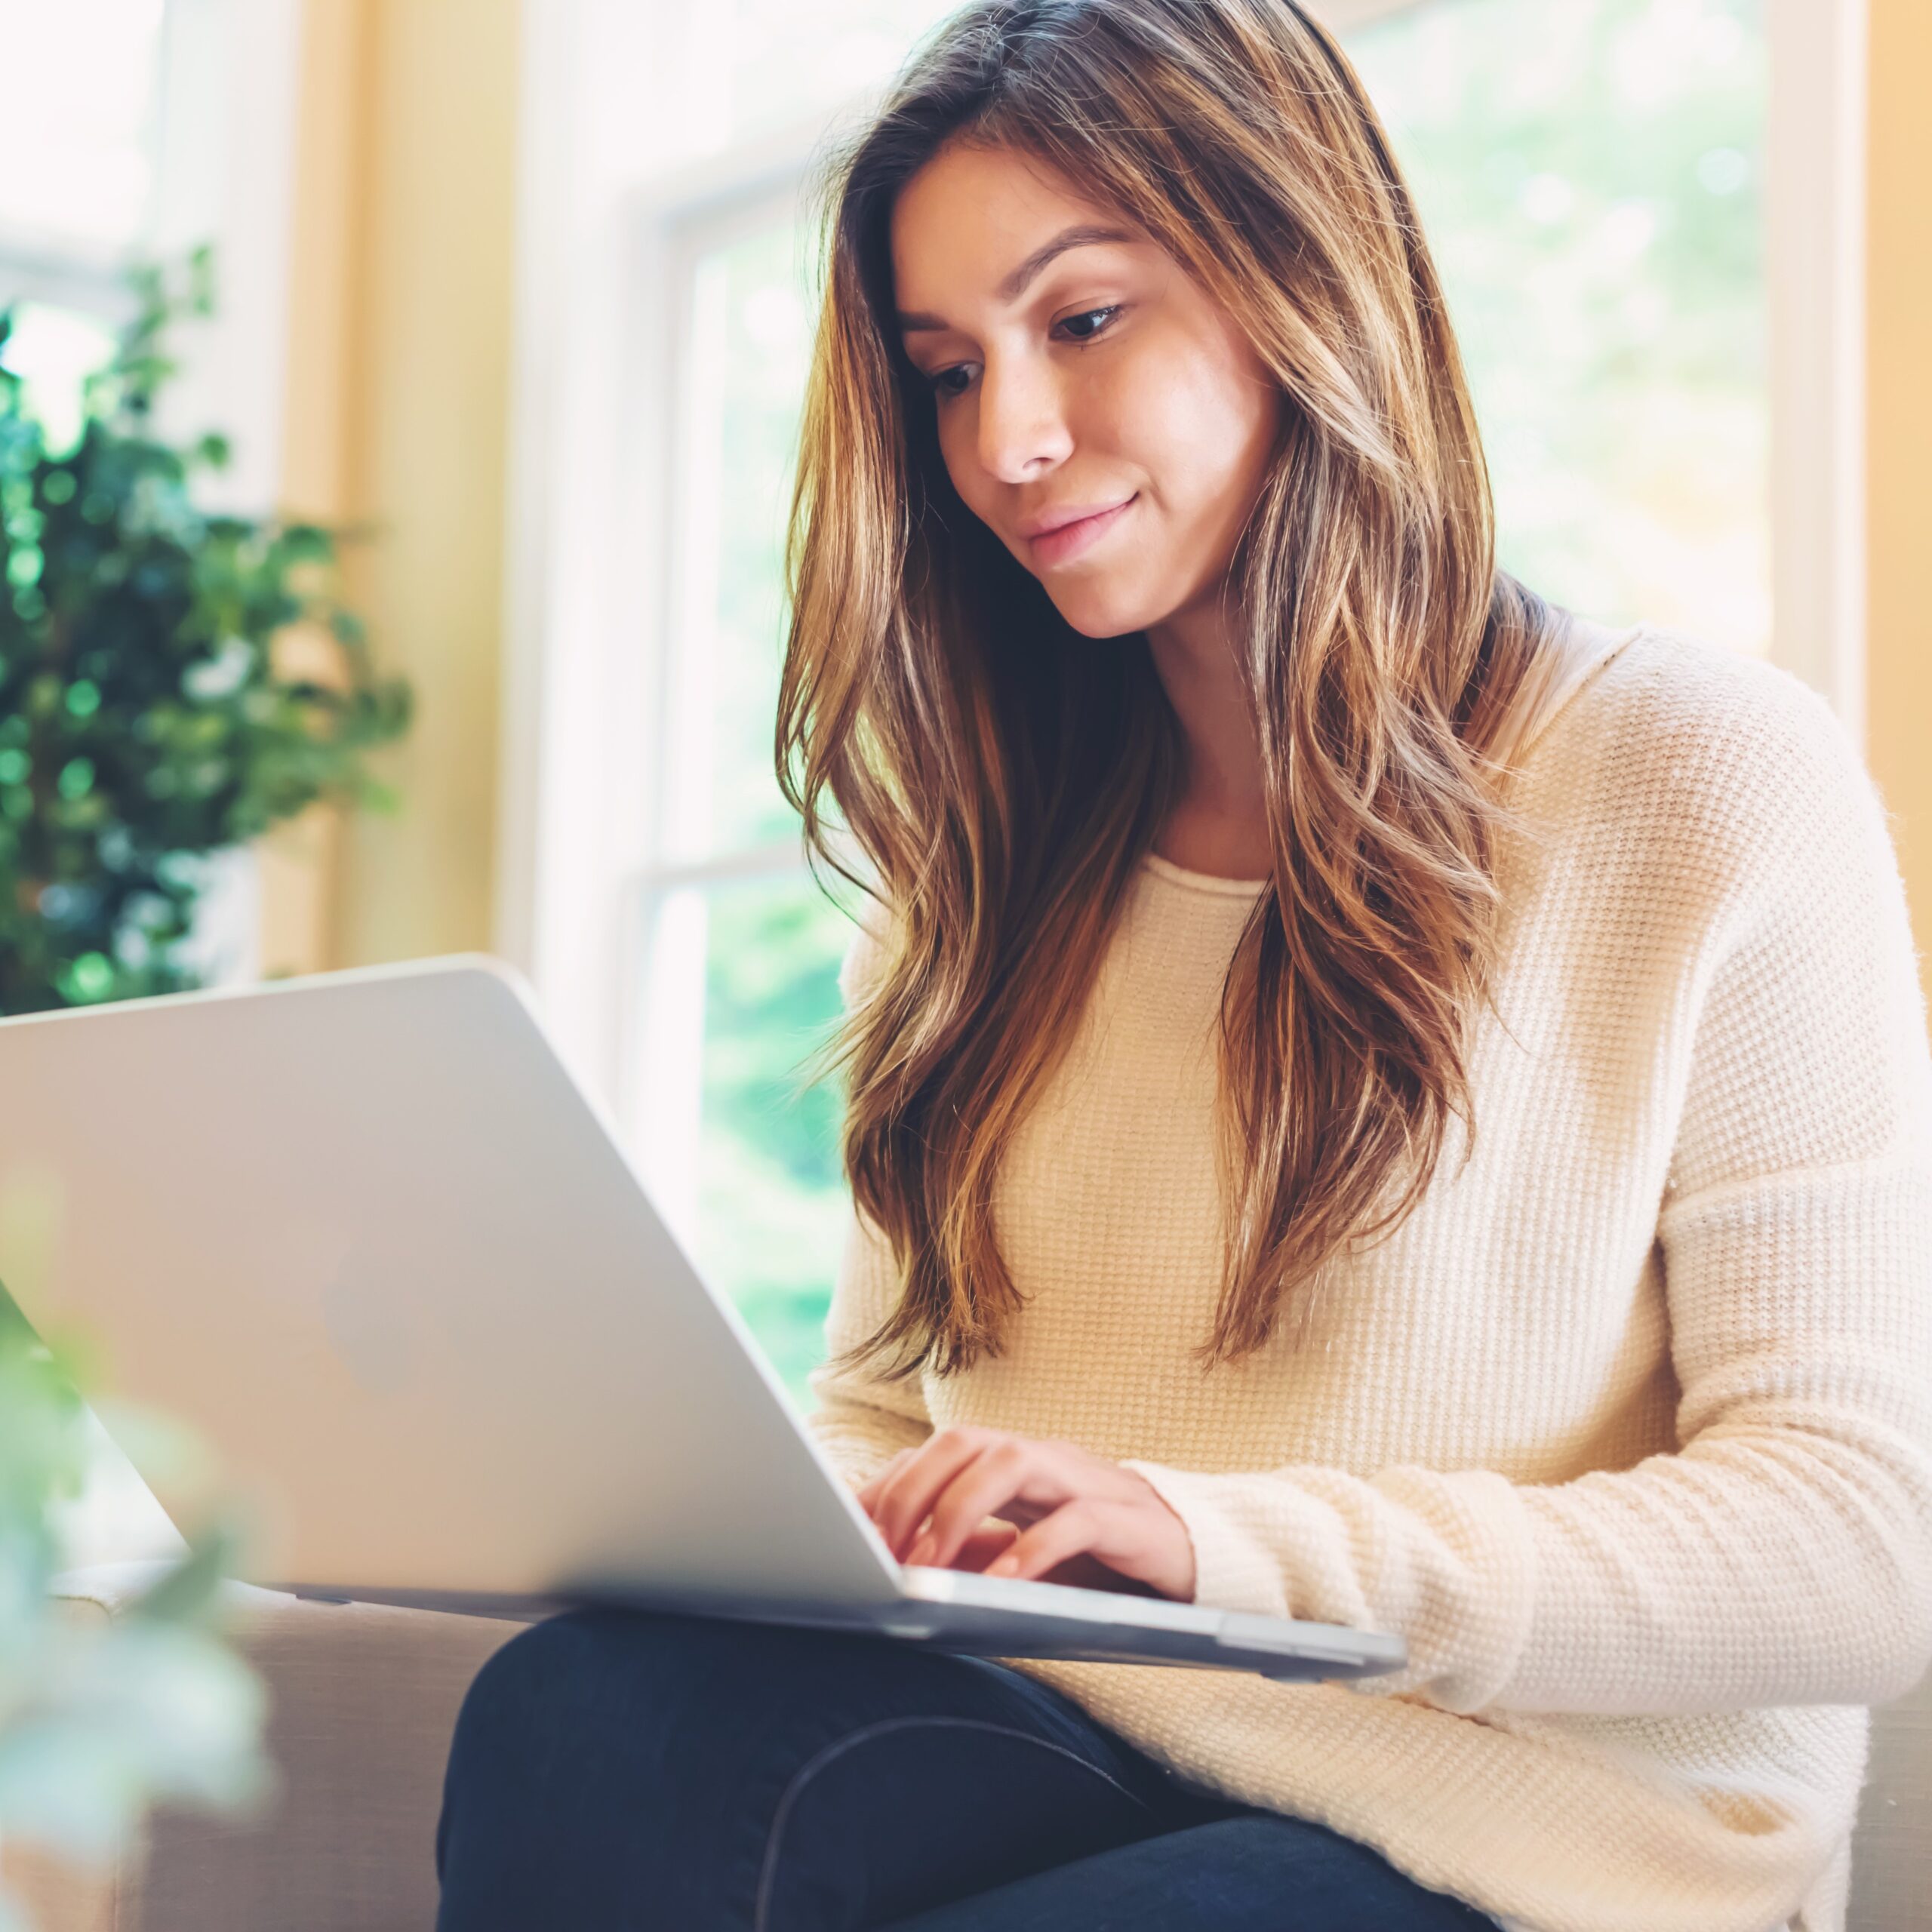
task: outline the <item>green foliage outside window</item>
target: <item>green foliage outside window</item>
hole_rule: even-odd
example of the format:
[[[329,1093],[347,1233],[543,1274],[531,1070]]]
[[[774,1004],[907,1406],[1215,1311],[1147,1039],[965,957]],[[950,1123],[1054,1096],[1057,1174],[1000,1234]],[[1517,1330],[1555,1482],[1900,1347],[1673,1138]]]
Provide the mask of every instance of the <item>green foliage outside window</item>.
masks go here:
[[[848,1201],[838,1153],[843,1091],[834,1080],[804,1085],[801,1063],[827,1036],[841,1010],[835,970],[853,929],[849,918],[807,877],[778,884],[715,890],[710,897],[705,995],[699,1260],[709,1277],[726,1286],[773,1365],[804,1408],[816,1405],[807,1378],[824,1353],[823,1326]]]
[[[183,953],[208,854],[244,843],[321,797],[392,810],[394,795],[363,769],[364,753],[403,733],[411,712],[408,686],[375,675],[361,624],[329,587],[339,534],[311,523],[205,514],[192,500],[194,472],[227,463],[225,439],[209,433],[184,451],[158,438],[150,421],[156,392],[174,368],[162,352],[165,326],[178,314],[212,312],[211,260],[205,247],[189,257],[183,290],[149,264],[131,275],[140,306],[108,366],[86,380],[79,436],[70,448],[49,449],[43,424],[26,412],[22,380],[5,365],[14,311],[0,311],[0,1013],[14,1014],[186,989],[199,981]],[[297,622],[326,627],[344,673],[339,685],[279,675],[271,660],[271,639]]]

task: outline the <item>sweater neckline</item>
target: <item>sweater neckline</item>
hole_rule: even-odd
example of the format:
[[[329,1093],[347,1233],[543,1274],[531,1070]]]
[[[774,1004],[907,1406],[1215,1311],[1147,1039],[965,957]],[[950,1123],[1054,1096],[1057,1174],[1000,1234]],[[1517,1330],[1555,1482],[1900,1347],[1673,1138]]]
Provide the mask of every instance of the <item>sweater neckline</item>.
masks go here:
[[[1151,850],[1143,854],[1143,864],[1157,876],[1184,888],[1229,897],[1252,898],[1271,881],[1268,878],[1241,879],[1203,873],[1184,868]]]

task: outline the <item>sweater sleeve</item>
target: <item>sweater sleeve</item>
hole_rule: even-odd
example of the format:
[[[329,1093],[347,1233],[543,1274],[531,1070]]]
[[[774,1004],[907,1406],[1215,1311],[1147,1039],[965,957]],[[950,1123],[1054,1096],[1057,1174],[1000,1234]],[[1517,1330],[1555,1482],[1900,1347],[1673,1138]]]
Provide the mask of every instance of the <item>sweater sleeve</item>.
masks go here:
[[[819,1404],[807,1422],[848,1482],[856,1489],[897,1452],[923,1441],[931,1430],[921,1386],[916,1377],[894,1382],[866,1368],[835,1370],[828,1363],[811,1373],[808,1383]],[[900,1291],[899,1270],[889,1240],[849,1198],[845,1236],[826,1324],[826,1354],[833,1356],[872,1334],[888,1315]],[[873,928],[860,923],[840,967],[838,986],[848,1012],[869,992],[884,955]]]
[[[1198,1556],[1197,1601],[1399,1633],[1410,1650],[1403,1671],[1346,1682],[1358,1695],[1401,1697],[1448,1709],[1639,1715],[1884,1702],[1909,1690],[1932,1657],[1932,1066],[1903,887],[1881,803],[1850,737],[1821,700],[1778,673],[1699,832],[1684,832],[1684,863],[1712,866],[1726,883],[1682,995],[1691,1008],[1690,1060],[1657,1228],[1679,1401],[1677,1451],[1552,1485],[1515,1484],[1494,1471],[1392,1466],[1365,1479],[1325,1466],[1206,1474],[1133,1461],[1183,1518]]]

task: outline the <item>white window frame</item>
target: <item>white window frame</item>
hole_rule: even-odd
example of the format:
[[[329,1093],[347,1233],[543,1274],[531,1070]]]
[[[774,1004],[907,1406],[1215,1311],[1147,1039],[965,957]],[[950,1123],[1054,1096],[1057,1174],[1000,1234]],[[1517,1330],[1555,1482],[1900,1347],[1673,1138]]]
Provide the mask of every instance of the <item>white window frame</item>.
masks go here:
[[[628,1134],[644,1134],[646,1113],[626,1072],[639,1063],[634,1007],[646,943],[638,919],[641,886],[803,870],[796,843],[678,869],[660,863],[652,777],[666,720],[664,682],[675,565],[666,537],[676,481],[653,456],[672,446],[681,235],[791,194],[829,125],[865,114],[874,92],[678,165],[651,146],[717,124],[717,104],[688,85],[694,35],[729,31],[724,9],[694,21],[660,0],[525,0],[519,221],[494,948],[533,983],[563,1052]],[[1766,0],[1771,63],[1767,247],[1773,402],[1773,657],[1823,691],[1862,740],[1864,703],[1864,168],[1866,0]],[[695,1063],[688,1015],[657,1012],[651,1077],[688,1084]],[[1430,0],[1331,0],[1317,10],[1341,29]]]

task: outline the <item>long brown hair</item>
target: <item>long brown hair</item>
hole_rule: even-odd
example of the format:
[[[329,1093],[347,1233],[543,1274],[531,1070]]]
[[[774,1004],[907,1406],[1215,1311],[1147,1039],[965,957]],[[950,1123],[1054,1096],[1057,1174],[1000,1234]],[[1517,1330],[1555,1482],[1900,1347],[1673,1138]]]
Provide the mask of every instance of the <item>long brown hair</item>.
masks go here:
[[[803,818],[808,853],[878,900],[878,969],[820,1059],[848,1069],[843,1163],[854,1202],[891,1241],[904,1285],[890,1318],[848,1357],[892,1355],[886,1374],[955,1373],[993,1352],[1021,1299],[995,1243],[991,1207],[998,1165],[1027,1106],[1066,1051],[1134,871],[1180,795],[1184,745],[1143,635],[1095,641],[1080,634],[953,489],[937,449],[932,403],[894,328],[889,223],[895,195],[954,136],[1041,162],[1164,248],[1247,333],[1291,406],[1228,577],[1227,605],[1262,755],[1272,866],[1229,964],[1220,1007],[1219,1147],[1231,1219],[1221,1299],[1203,1365],[1258,1349],[1291,1307],[1299,1340],[1322,1264],[1394,1229],[1420,1198],[1456,1115],[1472,1128],[1464,1052],[1495,954],[1501,746],[1549,674],[1560,613],[1496,567],[1491,488],[1457,347],[1408,191],[1355,70],[1324,30],[1283,0],[989,0],[953,14],[915,52],[872,123],[835,152],[817,188],[825,279],[785,556],[791,613],[775,741],[780,785]],[[844,863],[844,838],[875,877]]]

